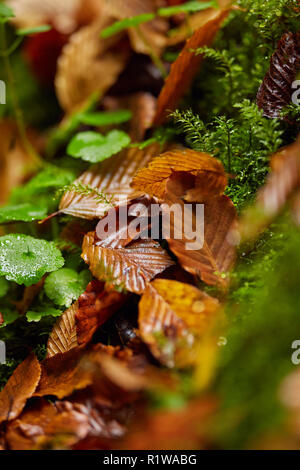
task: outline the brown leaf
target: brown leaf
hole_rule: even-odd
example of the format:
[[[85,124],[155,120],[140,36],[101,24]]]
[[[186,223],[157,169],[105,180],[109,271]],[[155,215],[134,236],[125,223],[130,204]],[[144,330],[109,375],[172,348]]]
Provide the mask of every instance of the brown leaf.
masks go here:
[[[132,148],[108,159],[102,163],[94,166],[90,169],[83,173],[79,180],[83,184],[87,184],[101,192],[105,192],[108,196],[114,196],[112,203],[120,203],[122,199],[132,198],[141,194],[130,187],[130,183],[137,170],[147,164],[152,157],[159,152],[160,145],[155,143],[142,150],[136,148]],[[110,207],[104,203],[99,203],[94,196],[85,196],[69,191],[63,197],[60,204],[60,211],[65,214],[88,219],[100,218],[104,216]]]
[[[46,0],[42,2],[38,0],[8,0],[7,3],[13,10],[16,18],[12,21],[20,28],[29,28],[43,24],[53,24],[56,30],[67,35],[76,29],[78,22],[78,14],[83,0],[66,0],[62,2],[59,0]]]
[[[132,46],[135,52],[142,54],[150,54],[149,43],[156,54],[160,55],[167,44],[167,36],[168,24],[166,20],[162,18],[156,17],[155,19],[147,23],[141,25],[137,28],[129,28],[128,31]],[[121,20],[138,15],[149,13],[155,13],[158,6],[162,5],[161,0],[133,0],[129,1],[117,0],[105,0],[108,14],[116,19]]]
[[[209,397],[203,397],[200,399],[192,401],[187,405],[175,410],[164,410],[160,409],[156,411],[143,410],[135,416],[134,423],[130,426],[129,431],[125,438],[114,445],[114,449],[139,450],[196,450],[208,448],[209,439],[207,433],[208,426],[210,422],[209,420],[216,408],[216,399]]]
[[[271,58],[270,67],[258,92],[257,99],[257,104],[259,108],[263,110],[263,115],[270,118],[276,118],[280,117],[282,109],[290,104],[293,92],[292,85],[296,78],[297,72],[300,68],[300,31],[294,34],[290,32],[284,34],[281,38],[275,51]]]
[[[13,420],[21,413],[28,399],[32,397],[40,380],[41,374],[41,367],[39,362],[34,354],[30,354],[15,370],[4,388],[0,393],[0,423]]]
[[[263,231],[281,211],[292,196],[296,193],[300,186],[300,134],[296,142],[281,150],[272,157],[271,162],[271,166],[273,170],[268,177],[265,185],[259,190],[256,202],[252,207],[245,211],[240,221],[240,234],[243,241],[253,238]]]
[[[122,307],[127,300],[128,296],[106,287],[104,283],[97,281],[92,281],[88,286],[85,292],[80,297],[78,301],[78,307],[75,315],[76,321],[77,339],[79,345],[85,345],[91,340],[93,335],[101,325],[102,325],[115,313]]]
[[[215,194],[219,193],[223,193],[227,185],[227,178],[222,163],[218,160],[208,154],[187,149],[176,149],[162,154],[156,158],[150,161],[147,167],[139,170],[132,180],[132,187],[137,190],[142,191],[161,200],[163,199],[167,180],[174,171],[190,173],[199,177],[198,187],[197,192],[201,191],[205,194],[211,192]],[[186,195],[186,199],[191,201],[195,199],[195,194],[192,192]],[[206,186],[201,185],[204,181]]]
[[[158,98],[157,111],[154,121],[154,125],[159,126],[165,122],[170,112],[174,110],[181,99],[189,88],[193,79],[199,68],[203,60],[203,55],[195,55],[193,49],[210,45],[230,10],[218,10],[218,14],[212,19],[211,19],[198,29],[186,43],[184,48],[174,63],[172,64],[170,73]]]
[[[219,301],[202,292],[195,287],[175,281],[161,279],[157,279],[148,285],[143,295],[139,305],[139,327],[142,338],[149,347],[153,355],[165,365],[172,367],[176,366],[181,367],[189,365],[193,357],[193,351],[194,343],[198,341],[216,316],[216,311],[220,308]]]
[[[76,326],[76,314],[78,311],[78,302],[76,302],[58,319],[49,337],[47,345],[47,357],[51,357],[59,353],[64,353],[78,346]]]
[[[225,287],[228,283],[227,273],[233,266],[236,256],[236,252],[232,238],[232,234],[237,228],[237,214],[234,206],[231,200],[225,195],[213,197],[204,201],[204,234],[203,247],[200,249],[193,249],[186,244],[192,243],[189,234],[184,233],[182,227],[195,230],[196,224],[196,217],[195,206],[185,204],[181,197],[194,186],[194,176],[187,173],[174,173],[169,179],[166,186],[165,201],[167,207],[162,205],[165,215],[169,207],[177,203],[181,209],[180,216],[171,217],[171,235],[168,239],[170,249],[176,255],[181,266],[190,273],[201,277],[202,281],[210,285],[218,284]],[[185,216],[183,222],[181,213]]]
[[[120,43],[120,36],[114,36],[111,38],[100,40],[99,36],[102,29],[110,23],[106,16],[102,16],[100,20],[88,26],[82,28],[73,34],[63,50],[58,62],[58,67],[55,82],[56,90],[59,102],[65,111],[69,112],[82,106],[92,93],[97,92],[102,96],[115,82],[125,66],[129,57],[129,51],[126,43]]]
[[[45,400],[41,399],[22,413],[20,418],[12,422],[8,427],[6,436],[10,449],[15,450],[34,450],[55,449],[59,450],[69,448],[89,436],[96,436],[106,438],[115,438],[120,437],[124,434],[125,428],[121,425],[104,409],[97,409],[93,403],[89,401],[84,402],[58,401],[51,403]]]
[[[0,205],[6,203],[12,189],[23,182],[26,176],[26,168],[32,163],[31,159],[24,150],[18,137],[18,132],[15,124],[7,120],[2,120],[0,126],[1,141],[0,162]]]
[[[51,396],[55,396],[61,399],[72,394],[74,391],[83,389],[93,383],[93,377],[91,372],[83,369],[81,365],[82,352],[80,348],[77,348],[63,354],[57,354],[54,356],[45,359],[42,364],[42,375],[38,386],[34,394],[35,397]]]
[[[160,245],[152,240],[139,240],[130,244],[125,248],[112,249],[97,245],[95,234],[91,232],[85,238],[83,246],[83,253],[82,257],[89,266],[91,271],[95,277],[104,280],[108,280],[114,284],[124,286],[129,292],[133,292],[139,294],[145,290],[147,283],[157,275],[173,264],[173,262],[166,252]]]

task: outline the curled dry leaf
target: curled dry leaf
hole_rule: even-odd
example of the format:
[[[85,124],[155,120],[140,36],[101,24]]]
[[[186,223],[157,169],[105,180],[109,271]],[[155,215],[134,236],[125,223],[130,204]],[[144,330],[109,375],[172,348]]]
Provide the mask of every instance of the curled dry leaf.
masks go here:
[[[18,417],[24,408],[28,399],[32,397],[39,383],[41,375],[41,367],[39,362],[35,355],[31,353],[28,358],[19,365],[15,370],[4,388],[0,393],[0,423],[13,420]]]
[[[104,283],[97,281],[92,281],[87,287],[86,291],[79,297],[78,301],[74,304],[59,318],[52,331],[48,341],[47,349],[48,357],[51,357],[61,353],[65,353],[79,346],[85,346],[92,338],[97,329],[109,319],[127,300],[127,296],[106,287]]]
[[[95,436],[107,439],[115,439],[123,436],[125,429],[106,409],[98,409],[89,401],[84,402],[58,401],[51,403],[42,398],[23,413],[18,420],[13,421],[8,427],[6,435],[10,449],[15,450],[29,450],[58,449],[69,448],[78,442],[90,436]]]
[[[195,358],[193,348],[195,344],[207,330],[212,321],[216,317],[216,313],[220,306],[217,300],[202,292],[195,287],[180,282],[162,279],[157,279],[148,285],[143,295],[139,305],[139,329],[142,338],[149,347],[153,355],[165,365],[172,367],[176,366],[179,367],[188,366]]]
[[[93,335],[99,327],[103,324],[115,313],[121,308],[128,299],[128,296],[109,288],[103,283],[95,280],[90,283],[85,291],[78,300],[78,307],[75,315],[76,321],[77,339],[79,345],[85,345],[91,340]]]
[[[176,149],[162,154],[156,158],[150,161],[147,167],[139,170],[132,180],[131,186],[135,189],[156,197],[162,200],[164,197],[166,183],[168,179],[174,171],[181,172],[187,172],[200,177],[195,192],[191,192],[186,195],[186,200],[193,201],[201,190],[205,195],[208,191],[214,194],[223,193],[227,185],[227,178],[222,163],[218,160],[208,154],[187,149]]]
[[[15,14],[13,21],[19,28],[27,28],[51,23],[55,28],[58,31],[65,34],[69,34],[75,30],[77,25],[77,17],[81,6],[82,0],[66,0],[62,2],[59,0],[45,0],[41,2],[38,0],[8,0],[7,3],[13,10]]]
[[[195,205],[190,204],[186,205],[182,199],[184,195],[194,187],[195,181],[195,176],[184,173],[174,173],[167,182],[163,207],[163,227],[166,223],[170,224],[170,233],[167,226],[164,234],[168,240],[171,251],[176,255],[181,266],[190,273],[201,277],[204,282],[210,285],[216,284],[226,287],[228,283],[227,273],[231,270],[235,261],[236,253],[233,236],[237,229],[237,213],[232,201],[225,195],[213,197],[199,202],[204,203],[204,221],[201,215],[197,214]],[[175,204],[179,205],[180,211],[179,216],[169,217],[169,207]],[[199,231],[203,229],[203,236]],[[192,231],[198,229],[197,233]]]
[[[129,57],[129,50],[126,42],[120,42],[120,36],[99,40],[100,31],[110,22],[104,15],[101,19],[90,25],[82,28],[71,36],[69,42],[64,48],[58,62],[58,67],[55,82],[57,95],[60,103],[66,112],[70,112],[75,109],[81,107],[86,101],[92,93],[97,92],[102,95],[113,85],[124,68]]]
[[[243,241],[247,240],[255,237],[269,225],[280,212],[291,197],[299,190],[300,184],[300,134],[295,142],[281,150],[272,157],[271,162],[272,171],[268,177],[265,185],[259,191],[255,205],[246,210],[240,221],[240,234]]]
[[[34,396],[38,397],[49,396],[55,396],[61,399],[72,394],[74,391],[83,389],[93,383],[93,377],[90,371],[84,369],[81,365],[82,357],[82,353],[80,348],[76,348],[64,354],[57,354],[53,357],[47,358],[42,362],[42,372],[39,384],[35,392]]]
[[[203,60],[203,55],[195,55],[194,49],[210,45],[229,12],[228,8],[225,10],[218,10],[218,14],[204,24],[193,34],[191,38],[187,40],[186,44],[176,61],[172,64],[170,73],[166,80],[165,84],[159,96],[157,106],[157,112],[154,121],[154,125],[159,126],[165,122],[169,113],[175,109],[177,105],[188,89]]]
[[[165,250],[157,243],[152,240],[140,240],[130,243],[127,247],[114,249],[103,247],[97,244],[96,234],[92,232],[86,235],[83,245],[83,253],[82,257],[89,266],[92,273],[96,278],[108,281],[115,285],[122,286],[130,292],[140,294],[145,290],[147,283],[157,275],[162,272],[170,266],[174,264]]]
[[[132,178],[139,168],[147,164],[152,157],[159,152],[160,145],[155,143],[143,150],[132,148],[106,160],[102,163],[94,166],[90,169],[83,173],[77,181],[83,184],[95,188],[99,193],[104,192],[108,197],[113,196],[112,204],[117,204],[129,198],[133,198],[141,193],[129,187]],[[60,204],[60,212],[77,217],[88,219],[100,218],[104,216],[110,207],[109,203],[100,203],[94,195],[86,196],[70,191],[68,191],[63,197]]]
[[[276,50],[272,56],[269,69],[258,92],[257,99],[258,107],[263,110],[263,115],[270,118],[279,118],[284,107],[290,104],[293,92],[292,85],[296,78],[297,73],[300,69],[300,31],[294,34],[290,32],[283,35],[279,42]]]
[[[75,315],[78,310],[78,302],[76,302],[60,317],[53,328],[48,340],[47,347],[47,357],[51,357],[55,355],[60,353],[64,353],[78,346],[77,336]]]
[[[137,29],[133,28],[129,28],[128,32],[134,51],[141,54],[151,54],[150,48],[156,52],[160,56],[167,44],[167,40],[168,22],[161,18],[157,17],[150,22],[140,25]],[[144,14],[151,13],[155,13],[157,8],[162,5],[161,0],[133,0],[129,1],[117,0],[105,0],[106,5],[106,9],[109,15],[119,20]]]

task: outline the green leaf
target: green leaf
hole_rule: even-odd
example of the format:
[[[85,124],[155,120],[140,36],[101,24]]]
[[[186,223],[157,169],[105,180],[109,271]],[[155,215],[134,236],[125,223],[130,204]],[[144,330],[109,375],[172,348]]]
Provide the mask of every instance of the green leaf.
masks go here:
[[[76,177],[76,173],[72,171],[52,166],[49,166],[34,177],[25,185],[14,189],[10,198],[10,203],[13,205],[17,205],[25,203],[35,204],[37,200],[40,206],[44,205],[48,207],[48,202],[53,203],[53,195],[51,190],[65,186],[73,182]]]
[[[28,286],[35,284],[43,277],[45,273],[56,271],[64,265],[64,260],[61,253],[52,242],[34,238],[23,234],[10,234],[0,238],[0,276],[4,276],[7,280],[16,282],[18,284]]]
[[[3,23],[8,21],[9,19],[14,17],[15,16],[13,10],[5,4],[4,3],[0,3],[0,23]]]
[[[81,123],[92,126],[97,126],[116,125],[121,124],[128,121],[132,118],[132,112],[129,110],[116,110],[118,111],[104,112],[97,112],[93,113],[89,112],[83,113],[79,115],[79,119]]]
[[[206,2],[190,1],[181,5],[172,6],[164,8],[160,8],[158,11],[158,15],[161,16],[166,17],[171,16],[182,13],[186,13],[195,12],[203,10],[214,7],[218,7],[215,1]]]
[[[0,298],[4,297],[7,293],[9,289],[9,284],[7,280],[5,278],[1,277],[0,278]]]
[[[18,319],[19,318],[19,314],[15,311],[9,309],[5,309],[4,312],[2,309],[1,313],[3,317],[4,321],[0,327],[1,328],[2,328],[12,323]]]
[[[60,310],[53,308],[46,306],[48,307],[40,307],[38,310],[34,311],[31,310],[26,313],[26,317],[28,322],[38,322],[43,318],[48,316],[57,317],[61,316],[63,312]]]
[[[48,212],[48,207],[38,207],[32,204],[28,203],[16,205],[10,205],[0,208],[0,224],[2,224],[16,221],[21,222],[31,222],[37,220],[42,220],[47,216]]]
[[[105,136],[99,133],[93,132],[83,132],[76,135],[71,141],[67,149],[68,154],[76,158],[81,158],[86,161],[94,163],[100,162],[112,156],[128,146],[130,142],[130,137],[125,132],[117,130],[113,130]]]
[[[40,25],[35,27],[29,28],[25,28],[17,30],[16,33],[19,36],[26,36],[34,34],[46,32],[51,30],[53,26],[46,24],[43,25]]]
[[[90,271],[85,270],[78,274],[74,269],[64,268],[49,275],[46,280],[44,288],[47,295],[56,305],[70,307],[74,301],[78,299],[85,290],[91,279]]]
[[[100,36],[104,39],[123,31],[124,30],[133,27],[135,27],[143,23],[145,23],[151,21],[155,18],[155,14],[151,13],[146,13],[148,14],[143,14],[128,18],[126,18],[120,21],[116,22],[112,25],[106,28],[101,32]]]

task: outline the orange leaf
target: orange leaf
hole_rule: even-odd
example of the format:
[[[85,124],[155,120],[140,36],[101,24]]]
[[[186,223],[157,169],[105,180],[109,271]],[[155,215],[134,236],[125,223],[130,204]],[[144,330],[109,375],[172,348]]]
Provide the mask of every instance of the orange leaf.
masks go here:
[[[200,276],[203,281],[209,285],[213,285],[217,284],[225,286],[229,283],[226,274],[233,266],[236,256],[236,252],[233,241],[231,237],[232,232],[237,229],[237,214],[234,206],[232,202],[226,195],[209,198],[204,203],[204,233],[203,248],[193,250],[187,248],[187,244],[192,243],[183,232],[181,217],[171,217],[171,228],[170,232],[171,236],[168,240],[171,251],[177,256],[179,262],[183,268],[192,274]],[[186,173],[174,173],[169,179],[166,186],[165,201],[168,207],[177,204],[181,207],[181,213],[184,214],[184,226],[192,228],[196,227],[196,218],[195,207],[190,205],[186,207],[181,197],[194,186],[194,176]]]
[[[47,396],[55,396],[59,398],[63,398],[72,394],[74,391],[83,389],[94,382],[91,372],[84,370],[81,366],[81,350],[78,348],[70,351],[64,354],[56,354],[55,356],[45,359],[42,364],[42,373],[40,382],[35,392],[34,396],[40,397]]]
[[[147,164],[152,157],[159,152],[160,145],[155,143],[142,150],[136,148],[132,148],[106,160],[102,163],[94,166],[82,174],[78,181],[83,184],[87,184],[101,192],[105,192],[109,196],[113,196],[113,203],[118,203],[125,199],[134,197],[141,194],[130,187],[130,183],[137,170]],[[85,196],[69,191],[63,197],[60,204],[60,211],[65,214],[88,219],[100,218],[104,216],[110,207],[104,203],[99,203],[94,196]]]
[[[0,423],[6,421],[10,421],[18,417],[22,411],[28,399],[32,397],[40,380],[41,374],[41,367],[39,362],[34,354],[32,354],[15,369],[15,370],[4,388],[0,393]]]
[[[189,365],[193,355],[193,348],[195,341],[199,341],[199,339],[207,329],[219,308],[219,302],[193,286],[175,281],[161,279],[157,279],[148,285],[143,295],[139,305],[139,326],[142,339],[146,342],[154,356],[164,364],[170,367],[180,367]]]
[[[154,121],[154,125],[159,126],[165,122],[169,113],[174,110],[181,99],[188,89],[203,60],[203,56],[194,54],[193,49],[210,45],[214,39],[222,23],[229,13],[229,10],[220,10],[216,16],[198,29],[186,43],[184,48],[179,56],[172,65],[170,73],[162,90],[158,99],[157,112]]]
[[[51,357],[59,353],[64,353],[78,346],[75,316],[78,310],[78,302],[76,302],[58,319],[49,337],[47,345],[47,357]]]
[[[86,235],[83,246],[83,253],[82,257],[89,266],[92,273],[95,277],[103,280],[107,280],[116,285],[123,285],[128,291],[140,294],[145,290],[147,283],[157,275],[173,264],[173,262],[166,252],[160,245],[152,240],[139,240],[130,244],[125,248],[120,248],[114,249],[103,247],[97,244],[96,234],[92,232]]]
[[[272,157],[271,162],[272,171],[268,177],[266,183],[259,191],[255,205],[246,210],[241,219],[240,224],[240,230],[241,238],[245,241],[259,235],[274,219],[284,207],[290,198],[299,191],[300,183],[300,134],[296,142],[282,149]]]
[[[101,19],[90,25],[82,28],[71,36],[70,40],[64,47],[61,55],[58,61],[58,65],[55,83],[58,100],[65,111],[70,112],[82,106],[92,93],[97,92],[102,96],[116,81],[118,77],[125,67],[129,56],[129,51],[126,43],[118,43],[121,37],[117,36],[103,40],[100,40],[99,36],[102,29],[109,24],[107,17],[102,16]]]
[[[87,344],[92,338],[93,335],[101,325],[105,323],[109,318],[121,308],[128,298],[128,296],[106,287],[104,283],[97,281],[92,281],[88,286],[84,294],[82,294],[78,300],[78,307],[75,315],[78,344],[83,345]]]
[[[227,180],[222,163],[218,160],[208,154],[187,149],[177,149],[164,153],[150,161],[148,167],[140,169],[132,180],[132,187],[137,190],[142,191],[163,200],[167,180],[171,176],[174,171],[187,172],[198,175],[200,180],[198,187],[203,179],[205,183],[205,191],[215,193],[223,193],[227,185]],[[187,195],[187,200],[193,200],[195,196],[194,192]]]
[[[168,46],[173,46],[180,43],[184,41],[193,33],[200,28],[204,26],[207,22],[212,20],[219,15],[220,10],[213,8],[208,8],[208,9],[189,15],[188,20],[182,24],[175,30],[173,30],[168,39]],[[219,9],[224,10],[230,8],[233,0],[217,0],[218,6],[219,4]]]

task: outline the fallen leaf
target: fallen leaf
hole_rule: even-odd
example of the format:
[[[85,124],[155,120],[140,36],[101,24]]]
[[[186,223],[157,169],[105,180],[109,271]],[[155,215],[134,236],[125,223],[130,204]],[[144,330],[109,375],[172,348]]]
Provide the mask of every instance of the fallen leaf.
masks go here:
[[[61,399],[70,395],[76,390],[80,390],[85,388],[93,383],[93,377],[91,372],[83,369],[80,362],[82,359],[82,352],[80,348],[73,349],[63,354],[59,353],[52,357],[46,358],[42,363],[42,372],[39,384],[34,394],[35,397],[54,396]]]
[[[166,366],[171,367],[182,367],[190,365],[193,355],[193,348],[208,328],[214,318],[220,306],[217,300],[202,292],[195,287],[175,281],[161,279],[157,279],[148,285],[141,299],[139,306],[139,328],[142,339],[149,347],[153,355]]]
[[[142,191],[161,200],[163,199],[167,180],[171,176],[174,171],[190,173],[199,177],[198,190],[207,193],[222,194],[227,186],[227,178],[222,163],[218,160],[208,154],[187,149],[177,149],[164,153],[150,161],[147,167],[139,170],[132,180],[131,186],[138,191]],[[194,200],[196,195],[192,192],[186,195],[187,200]],[[201,182],[205,182],[205,186],[201,187]]]
[[[257,104],[259,108],[263,110],[263,115],[270,118],[280,118],[282,109],[290,104],[293,92],[292,85],[296,78],[297,72],[300,68],[300,31],[294,34],[290,32],[284,34],[281,38],[275,51],[271,58],[270,67],[259,89],[257,97]]]
[[[82,294],[78,300],[78,307],[75,314],[77,337],[78,345],[85,345],[91,340],[93,335],[101,325],[105,323],[109,318],[121,308],[128,299],[127,295],[108,288],[104,283],[95,280],[90,283],[87,288],[85,293]]]
[[[157,17],[155,19],[145,24],[140,25],[138,29],[133,28],[129,28],[128,32],[134,51],[141,54],[151,54],[149,46],[154,50],[156,54],[160,55],[167,44],[167,38],[168,22],[161,18]],[[149,13],[155,13],[158,6],[162,6],[162,2],[157,0],[133,0],[125,2],[122,0],[105,0],[108,14],[119,20]]]
[[[57,321],[53,328],[48,340],[47,347],[47,357],[51,357],[55,355],[60,353],[64,353],[78,346],[75,316],[78,310],[78,301],[67,310],[63,314]]]
[[[82,28],[71,36],[70,40],[64,47],[61,55],[58,61],[58,65],[55,83],[57,95],[60,103],[65,111],[70,112],[75,109],[81,107],[91,95],[92,93],[97,92],[101,96],[113,85],[124,68],[129,57],[129,51],[126,43],[120,43],[120,37],[118,36],[104,40],[100,40],[99,36],[101,31],[108,23],[107,17],[103,15],[102,19],[88,26]]]
[[[126,437],[122,441],[117,441],[114,447],[115,449],[138,450],[167,450],[171,449],[182,450],[192,450],[207,449],[209,445],[209,438],[207,434],[208,425],[217,405],[215,399],[211,397],[203,397],[199,399],[191,401],[189,404],[174,410],[166,410],[150,411],[143,410],[139,413],[137,413]]]
[[[31,354],[16,368],[3,390],[0,393],[0,423],[13,420],[19,416],[25,406],[27,400],[33,396],[41,376],[41,367],[39,362],[34,354]]]
[[[55,0],[40,2],[37,0],[8,0],[7,4],[13,9],[15,16],[12,22],[20,28],[27,28],[41,25],[42,24],[53,24],[56,30],[62,33],[68,34],[72,32],[76,29],[78,22],[78,14],[83,0],[66,0],[62,2],[59,0]]]
[[[168,214],[170,206],[177,204],[180,209],[180,216],[170,217],[170,235],[165,235],[169,244],[171,251],[176,255],[181,266],[190,273],[201,277],[202,281],[210,285],[218,284],[225,287],[229,284],[227,275],[233,266],[236,256],[236,250],[231,236],[237,229],[237,212],[232,202],[226,195],[212,197],[200,203],[204,203],[204,220],[201,215],[195,213],[195,205],[184,203],[182,196],[194,186],[194,176],[187,173],[174,173],[167,182],[164,200],[166,205],[162,206],[164,214]],[[200,217],[197,221],[204,229],[204,237],[199,233],[185,233],[187,229],[194,230],[197,226],[196,217]],[[191,241],[190,235],[199,237],[191,242],[196,244],[194,249],[189,245]],[[163,215],[163,225],[169,222],[168,217],[165,223]],[[202,244],[202,248],[196,248]]]
[[[170,73],[166,80],[165,84],[159,96],[157,106],[157,112],[154,121],[155,126],[162,125],[166,120],[170,112],[174,110],[188,89],[203,60],[203,55],[195,55],[194,49],[210,45],[225,19],[228,15],[229,9],[224,10],[218,10],[218,14],[214,18],[209,20],[198,29],[195,32],[190,39],[188,39],[182,51],[176,61],[172,64]]]
[[[41,398],[40,400],[24,412],[19,419],[12,422],[8,427],[6,435],[10,449],[15,450],[39,450],[50,449],[57,450],[66,449],[89,436],[94,436],[115,439],[120,437],[124,434],[125,428],[117,422],[115,418],[109,414],[107,410],[97,409],[94,404],[88,401],[86,402],[58,401],[51,403]]]
[[[132,178],[139,168],[144,166],[155,154],[159,153],[160,145],[156,143],[143,150],[133,148],[124,151],[98,165],[92,167],[81,175],[77,181],[103,192],[109,196],[113,196],[112,204],[118,204],[128,198],[132,198],[140,194],[129,186]],[[110,207],[108,204],[98,202],[96,197],[92,196],[87,196],[69,191],[63,197],[60,204],[60,212],[77,217],[88,219],[100,218],[104,216]]]
[[[239,226],[240,238],[244,241],[254,238],[260,234],[274,219],[284,207],[288,201],[297,191],[300,185],[300,135],[295,142],[276,153],[271,159],[271,166],[272,170],[268,177],[265,185],[259,190],[255,204],[244,212],[240,220]]]
[[[173,46],[182,42],[186,40],[193,33],[200,28],[204,26],[207,22],[212,20],[220,14],[220,10],[224,10],[230,8],[233,0],[217,0],[219,8],[209,8],[205,10],[189,15],[188,21],[180,22],[182,23],[179,27],[174,30],[171,30],[168,40],[168,46]],[[179,3],[184,3],[182,2],[176,2]]]
[[[166,251],[162,249],[160,245],[152,240],[139,240],[130,244],[125,248],[112,249],[97,245],[97,240],[94,233],[92,232],[86,235],[83,245],[83,253],[82,257],[89,266],[93,275],[101,280],[106,280],[118,286],[124,286],[129,292],[133,292],[139,294],[144,291],[148,282],[156,276],[174,263],[168,255]]]

